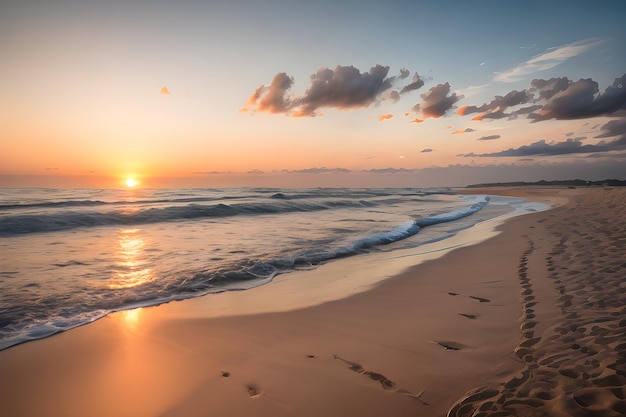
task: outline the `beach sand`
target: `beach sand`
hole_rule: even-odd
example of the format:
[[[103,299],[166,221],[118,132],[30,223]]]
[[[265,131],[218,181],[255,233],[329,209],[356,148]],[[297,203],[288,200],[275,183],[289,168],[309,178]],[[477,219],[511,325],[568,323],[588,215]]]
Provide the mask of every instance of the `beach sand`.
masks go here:
[[[296,278],[285,276],[263,287],[112,314],[94,323],[45,339],[0,351],[0,415],[5,416],[110,416],[482,416],[626,416],[626,217],[626,189],[606,187],[589,189],[539,188],[470,190],[465,192],[513,195],[563,205],[551,210],[515,218],[498,227],[501,232],[491,239],[430,259],[399,274],[389,272],[377,260],[379,269],[367,267],[367,257],[332,263],[343,267],[326,266],[315,272],[350,277],[337,292],[352,296],[330,297],[311,288],[298,287]],[[396,275],[379,283],[359,284],[359,262],[375,275]],[[307,302],[302,293],[318,294]]]

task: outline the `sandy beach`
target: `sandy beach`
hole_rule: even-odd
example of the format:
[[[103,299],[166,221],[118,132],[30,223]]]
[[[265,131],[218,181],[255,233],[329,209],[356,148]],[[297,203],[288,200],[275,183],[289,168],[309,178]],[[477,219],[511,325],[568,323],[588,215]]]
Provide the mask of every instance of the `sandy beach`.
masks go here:
[[[453,416],[626,416],[626,218],[626,189],[609,187],[583,189],[537,188],[470,190],[463,191],[518,196],[558,206],[547,211],[514,218],[497,227],[496,237],[429,258],[408,269],[396,262],[370,264],[356,256],[314,273],[349,277],[333,294],[291,290],[294,280],[288,275],[259,288],[116,313],[88,325],[38,341],[0,351],[0,415],[18,417],[165,416]],[[381,282],[361,283],[359,277],[364,267],[372,275],[389,277]]]

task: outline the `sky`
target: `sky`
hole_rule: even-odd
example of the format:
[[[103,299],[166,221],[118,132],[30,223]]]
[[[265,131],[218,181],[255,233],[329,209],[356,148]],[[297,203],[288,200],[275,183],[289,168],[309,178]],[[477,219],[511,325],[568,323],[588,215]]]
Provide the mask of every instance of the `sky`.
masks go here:
[[[143,187],[206,187],[251,186],[284,187],[353,186],[421,187],[460,186],[474,183],[549,179],[626,179],[626,3],[622,1],[367,1],[275,1],[21,0],[0,4],[0,187],[122,187],[131,176]]]

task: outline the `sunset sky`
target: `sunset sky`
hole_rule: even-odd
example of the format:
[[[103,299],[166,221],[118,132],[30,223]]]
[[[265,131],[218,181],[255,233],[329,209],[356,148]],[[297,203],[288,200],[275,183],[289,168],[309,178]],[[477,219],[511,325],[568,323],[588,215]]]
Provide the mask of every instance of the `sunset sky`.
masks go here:
[[[343,1],[331,0],[301,1],[162,1],[26,0],[0,4],[0,186],[75,186],[122,187],[126,178],[135,177],[141,186],[453,186],[479,182],[550,179],[626,177],[626,3],[622,1]]]

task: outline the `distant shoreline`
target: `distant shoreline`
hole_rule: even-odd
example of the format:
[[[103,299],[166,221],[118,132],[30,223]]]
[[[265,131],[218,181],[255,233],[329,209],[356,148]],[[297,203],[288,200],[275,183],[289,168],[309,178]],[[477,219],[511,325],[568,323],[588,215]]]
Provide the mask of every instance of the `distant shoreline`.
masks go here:
[[[578,179],[572,180],[555,180],[549,181],[543,180],[532,182],[523,182],[525,181],[514,182],[484,183],[467,185],[466,188],[500,187],[515,187],[538,186],[572,186],[576,187],[595,186],[626,186],[626,180],[610,179],[595,181],[590,181]]]

